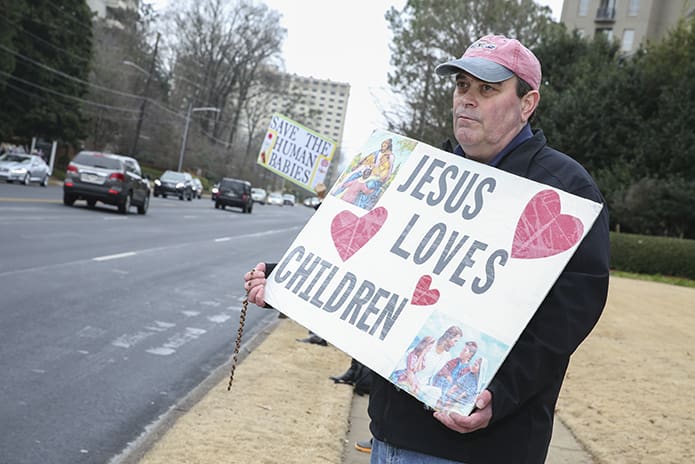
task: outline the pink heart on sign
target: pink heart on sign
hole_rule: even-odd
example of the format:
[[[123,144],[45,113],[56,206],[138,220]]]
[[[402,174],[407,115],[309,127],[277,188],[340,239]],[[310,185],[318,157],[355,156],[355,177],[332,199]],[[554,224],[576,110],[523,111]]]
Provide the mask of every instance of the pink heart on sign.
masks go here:
[[[526,206],[517,224],[512,249],[512,258],[531,259],[553,256],[571,248],[579,241],[583,233],[583,224],[580,219],[574,216],[561,213],[561,202],[558,193],[553,190],[543,190],[535,195]]]
[[[372,210],[360,218],[348,211],[343,211],[334,217],[331,224],[331,234],[335,247],[344,262],[348,259],[368,242],[380,229],[386,220],[388,215],[387,210],[383,207],[379,207]]]
[[[431,289],[430,286],[432,282],[432,277],[428,275],[422,275],[419,280],[412,296],[412,305],[427,306],[435,304],[438,300],[440,296],[440,292],[436,289]]]

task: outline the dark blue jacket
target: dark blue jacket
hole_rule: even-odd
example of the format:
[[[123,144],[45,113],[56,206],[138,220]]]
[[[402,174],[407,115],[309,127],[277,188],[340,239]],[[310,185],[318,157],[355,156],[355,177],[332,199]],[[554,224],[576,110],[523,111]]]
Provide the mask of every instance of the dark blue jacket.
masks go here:
[[[493,396],[493,417],[488,427],[469,434],[461,434],[445,427],[417,400],[378,376],[374,377],[369,405],[370,428],[374,437],[395,446],[469,464],[524,463],[542,464],[545,460],[552,432],[554,409],[571,355],[596,324],[606,302],[609,277],[609,225],[607,209],[605,205],[595,223],[528,324],[488,387]],[[585,169],[573,159],[549,147],[542,131],[536,131],[531,139],[524,142],[503,159],[497,168],[600,203],[606,204],[597,186]]]

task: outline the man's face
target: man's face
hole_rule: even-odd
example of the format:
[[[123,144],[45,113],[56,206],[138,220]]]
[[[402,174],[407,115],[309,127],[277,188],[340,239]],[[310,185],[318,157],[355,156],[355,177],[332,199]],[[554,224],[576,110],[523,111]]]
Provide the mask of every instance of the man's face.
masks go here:
[[[516,136],[526,123],[532,112],[527,111],[527,102],[517,96],[516,92],[517,78],[513,77],[500,83],[490,83],[479,80],[466,73],[459,73],[456,79],[456,87],[453,97],[453,125],[455,137],[467,155],[473,159],[483,162],[488,162],[495,156]]]
[[[463,349],[460,354],[460,358],[464,360],[464,361],[468,361],[472,358],[473,353],[471,349],[467,344]]]

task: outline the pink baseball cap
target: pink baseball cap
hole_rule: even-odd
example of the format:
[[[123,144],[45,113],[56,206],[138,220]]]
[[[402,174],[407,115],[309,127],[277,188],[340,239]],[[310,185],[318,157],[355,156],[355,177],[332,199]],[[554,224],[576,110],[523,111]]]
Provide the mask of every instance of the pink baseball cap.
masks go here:
[[[485,82],[497,83],[506,80],[515,75],[529,84],[533,89],[538,90],[541,82],[541,66],[537,57],[517,40],[498,35],[486,35],[470,45],[461,58],[449,61],[439,65],[435,68],[435,72],[440,75],[450,75],[464,71]]]

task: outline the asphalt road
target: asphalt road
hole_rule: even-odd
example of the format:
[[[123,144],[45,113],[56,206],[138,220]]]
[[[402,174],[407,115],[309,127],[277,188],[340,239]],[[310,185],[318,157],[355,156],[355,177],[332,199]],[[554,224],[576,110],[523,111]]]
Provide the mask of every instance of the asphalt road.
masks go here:
[[[255,205],[252,215],[241,213],[239,209],[215,210],[209,198],[189,201],[153,197],[147,214],[118,215],[115,207],[98,205],[90,211],[83,200],[68,208],[62,204],[62,188],[0,184],[0,419],[0,464],[108,463],[212,372],[230,358],[234,345],[243,295],[242,274],[259,261],[278,259],[314,211],[303,206],[285,207]],[[250,306],[245,326],[247,339],[277,318],[275,312]]]

